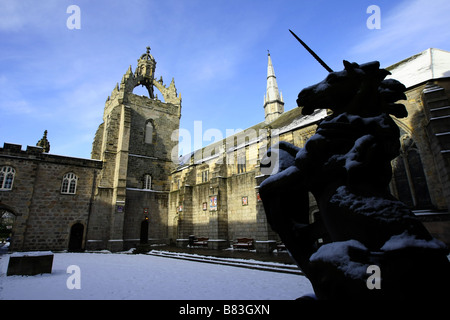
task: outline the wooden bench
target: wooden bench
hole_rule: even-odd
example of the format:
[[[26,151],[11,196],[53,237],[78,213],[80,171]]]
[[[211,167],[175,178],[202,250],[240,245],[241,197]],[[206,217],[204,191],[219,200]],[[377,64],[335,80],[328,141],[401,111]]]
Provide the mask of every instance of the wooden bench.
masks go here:
[[[198,237],[200,238],[196,238],[193,243],[193,246],[199,246],[206,247],[208,246],[208,242],[209,238],[203,237]]]
[[[250,250],[250,249],[254,249],[254,240],[251,238],[238,238],[234,244],[233,243],[233,248],[244,248]]]

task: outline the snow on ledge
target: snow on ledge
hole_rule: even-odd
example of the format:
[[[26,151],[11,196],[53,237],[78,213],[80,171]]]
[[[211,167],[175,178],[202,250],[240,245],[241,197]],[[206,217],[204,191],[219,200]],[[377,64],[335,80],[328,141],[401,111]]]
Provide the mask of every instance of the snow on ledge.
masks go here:
[[[403,233],[398,235],[393,236],[385,243],[381,249],[383,251],[389,251],[413,247],[417,248],[438,249],[445,249],[446,245],[442,242],[434,238],[430,240],[418,239],[413,235],[409,235],[407,231]]]
[[[347,240],[349,241],[334,242],[321,246],[310,258],[310,262],[321,261],[330,263],[334,265],[343,272],[347,276],[354,279],[361,279],[365,274],[366,276],[367,265],[357,262],[351,261],[348,251],[350,247],[356,248],[364,251],[368,250],[363,244],[355,240]]]
[[[53,255],[53,252],[49,251],[32,251],[28,252],[16,252],[12,253],[10,257],[20,257],[37,256],[44,256]]]

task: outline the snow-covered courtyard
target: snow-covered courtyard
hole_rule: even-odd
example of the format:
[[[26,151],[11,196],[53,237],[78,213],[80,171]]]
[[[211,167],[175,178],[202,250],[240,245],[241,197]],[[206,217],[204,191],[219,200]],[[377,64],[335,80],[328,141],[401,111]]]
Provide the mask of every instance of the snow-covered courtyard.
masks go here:
[[[123,300],[135,299],[162,300],[292,300],[304,295],[313,293],[312,286],[306,277],[300,275],[250,269],[232,266],[175,259],[153,255],[117,253],[54,253],[52,273],[32,276],[6,276],[10,254],[0,255],[0,300],[33,299],[56,300],[89,300],[100,299]],[[80,288],[74,288],[76,271],[69,266],[79,266],[78,281]]]

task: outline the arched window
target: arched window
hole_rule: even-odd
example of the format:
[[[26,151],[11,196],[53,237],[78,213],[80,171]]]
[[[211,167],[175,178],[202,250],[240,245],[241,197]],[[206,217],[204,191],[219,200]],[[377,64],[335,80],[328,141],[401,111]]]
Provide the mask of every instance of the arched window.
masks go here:
[[[61,192],[63,194],[76,194],[76,190],[78,178],[74,173],[68,173],[66,174],[65,174],[62,181]]]
[[[9,166],[3,166],[0,170],[0,190],[12,190],[15,174],[15,169]]]
[[[144,176],[143,185],[143,189],[146,190],[151,190],[151,187],[152,179],[151,175],[147,174]]]
[[[400,200],[412,208],[417,209],[425,209],[430,208],[433,206],[430,195],[424,169],[419,151],[413,139],[409,135],[405,134],[401,137],[401,146],[400,155],[392,161],[393,173],[392,185],[394,195]]]
[[[145,143],[148,144],[153,144],[154,142],[155,133],[155,129],[154,125],[153,120],[149,120],[146,122],[145,129]]]

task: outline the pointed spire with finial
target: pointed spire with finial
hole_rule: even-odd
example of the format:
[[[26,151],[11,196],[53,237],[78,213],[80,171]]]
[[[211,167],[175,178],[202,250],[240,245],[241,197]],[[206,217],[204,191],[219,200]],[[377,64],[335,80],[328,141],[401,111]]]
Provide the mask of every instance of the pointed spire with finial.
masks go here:
[[[43,138],[38,141],[36,145],[37,146],[42,147],[44,152],[47,153],[49,153],[50,149],[50,144],[47,138],[47,130],[45,130],[44,133]]]
[[[270,123],[281,115],[284,111],[284,104],[281,93],[278,88],[275,74],[270,54],[268,49],[268,54],[267,82],[266,94],[264,97],[264,101],[265,117],[266,123]]]

